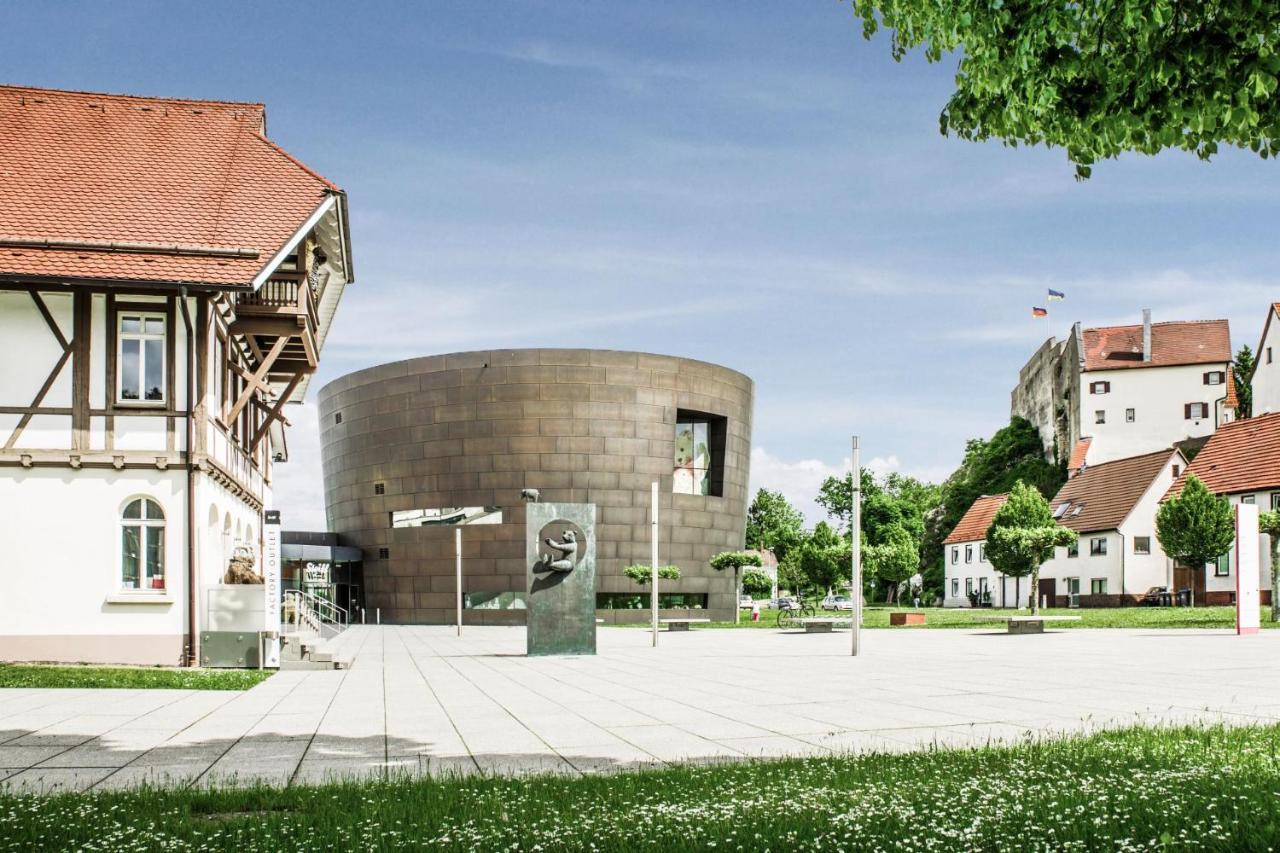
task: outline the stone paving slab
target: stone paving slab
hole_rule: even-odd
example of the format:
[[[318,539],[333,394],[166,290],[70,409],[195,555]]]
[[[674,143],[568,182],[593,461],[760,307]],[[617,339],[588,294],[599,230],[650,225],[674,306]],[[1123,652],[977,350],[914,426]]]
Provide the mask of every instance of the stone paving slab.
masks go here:
[[[312,784],[334,779],[537,773],[605,773],[682,762],[719,762],[751,758],[979,746],[1121,726],[1219,722],[1238,724],[1280,722],[1280,684],[1274,678],[1280,631],[1239,638],[1227,631],[1074,630],[1013,638],[992,631],[872,631],[864,633],[864,655],[851,658],[848,634],[806,635],[760,630],[706,630],[662,638],[656,650],[643,629],[601,629],[598,656],[526,659],[522,628],[466,627],[462,638],[444,626],[354,626],[339,641],[354,665],[345,671],[284,671],[246,692],[0,689],[0,787],[15,791],[106,790],[141,785]]]

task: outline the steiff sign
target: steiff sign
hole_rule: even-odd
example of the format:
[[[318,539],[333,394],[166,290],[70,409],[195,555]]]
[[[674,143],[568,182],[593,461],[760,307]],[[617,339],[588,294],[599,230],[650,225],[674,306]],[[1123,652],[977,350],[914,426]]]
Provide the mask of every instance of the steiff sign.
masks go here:
[[[595,593],[595,504],[530,503],[526,505],[527,560],[529,567],[527,593],[527,654],[532,655],[573,655],[596,654]]]

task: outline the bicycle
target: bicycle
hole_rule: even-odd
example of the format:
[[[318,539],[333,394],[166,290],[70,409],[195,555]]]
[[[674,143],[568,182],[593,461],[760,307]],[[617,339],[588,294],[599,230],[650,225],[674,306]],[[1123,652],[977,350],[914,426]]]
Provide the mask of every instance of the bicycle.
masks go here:
[[[816,607],[802,600],[796,608],[780,611],[777,620],[777,628],[785,630],[802,627],[800,620],[817,617]]]

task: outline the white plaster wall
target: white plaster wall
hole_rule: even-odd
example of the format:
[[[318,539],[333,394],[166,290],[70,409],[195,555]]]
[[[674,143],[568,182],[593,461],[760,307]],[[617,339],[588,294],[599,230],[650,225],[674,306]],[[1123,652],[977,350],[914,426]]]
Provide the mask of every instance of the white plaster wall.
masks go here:
[[[0,373],[0,405],[24,407],[32,403],[44,382],[63,355],[63,351],[28,293],[1,292],[0,297],[0,340],[4,347],[3,369]],[[38,419],[39,423],[29,423],[17,446],[24,448],[41,447],[63,449],[71,447],[70,417],[56,420]],[[72,360],[68,358],[41,404],[52,407],[71,407],[72,375]],[[72,296],[59,294],[46,294],[43,300],[68,341],[72,338]],[[0,426],[0,446],[7,442],[18,416],[10,416]]]
[[[982,559],[981,541],[947,545],[944,553],[945,565],[944,596],[943,606],[948,607],[971,607],[966,592],[966,579],[972,578],[974,590],[980,589],[980,580],[985,579],[991,592],[993,605],[1000,606],[1000,580],[1003,576],[996,572],[988,560]],[[966,546],[972,547],[972,562],[965,563]],[[957,594],[952,594],[952,579],[959,579]],[[958,562],[952,563],[953,548],[958,555]]]
[[[1252,411],[1254,415],[1280,412],[1280,332],[1276,329],[1280,324],[1275,316],[1270,316],[1262,339],[1255,354],[1256,366],[1251,382],[1252,398]],[[1272,350],[1272,362],[1267,362],[1267,348]],[[1269,316],[1275,310],[1269,304],[1268,309]]]
[[[1137,368],[1082,372],[1080,380],[1081,433],[1094,438],[1089,453],[1089,465],[1146,453],[1167,447],[1184,438],[1210,435],[1215,429],[1216,401],[1226,395],[1227,384],[1204,385],[1203,374],[1210,371],[1226,371],[1227,363],[1171,367]],[[1185,403],[1206,403],[1208,417],[1189,420],[1184,417]],[[1089,394],[1090,384],[1101,381],[1111,382],[1110,392],[1105,394]],[[1124,416],[1128,408],[1135,408],[1135,423],[1127,423]],[[1106,411],[1106,424],[1096,424],[1096,410]]]
[[[185,593],[183,502],[184,475],[181,471],[38,468],[7,468],[0,480],[0,501],[5,521],[4,594],[0,596],[0,633],[7,635],[171,635],[184,633]],[[115,604],[107,600],[121,593],[119,581],[120,539],[119,516],[127,501],[143,495],[159,503],[166,514],[165,561],[167,590],[162,594],[143,593],[152,604]]]
[[[1055,556],[1042,565],[1040,579],[1055,579],[1055,595],[1067,595],[1066,579],[1075,577],[1080,579],[1080,596],[1089,595],[1091,588],[1090,580],[1106,578],[1108,595],[1120,592],[1121,579],[1122,542],[1117,530],[1079,534],[1078,557],[1067,557],[1067,547],[1055,548]],[[1091,540],[1097,538],[1105,539],[1107,554],[1095,556],[1090,554]]]

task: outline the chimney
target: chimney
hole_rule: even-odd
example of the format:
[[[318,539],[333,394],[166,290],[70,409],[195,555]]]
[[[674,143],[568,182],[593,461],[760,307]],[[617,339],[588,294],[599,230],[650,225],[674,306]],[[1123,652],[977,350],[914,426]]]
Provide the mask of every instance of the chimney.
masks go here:
[[[1151,319],[1151,309],[1147,308],[1143,310],[1143,324],[1142,353],[1144,362],[1150,362],[1152,358]]]

